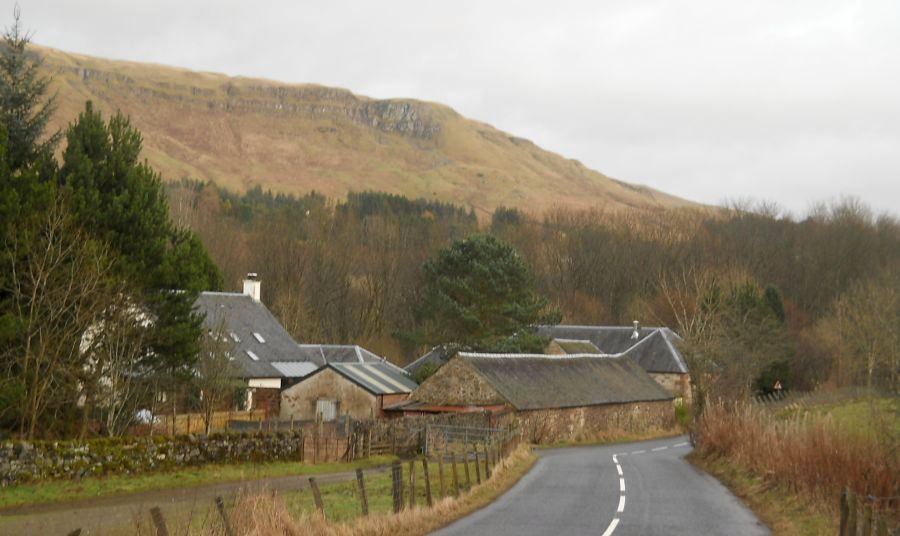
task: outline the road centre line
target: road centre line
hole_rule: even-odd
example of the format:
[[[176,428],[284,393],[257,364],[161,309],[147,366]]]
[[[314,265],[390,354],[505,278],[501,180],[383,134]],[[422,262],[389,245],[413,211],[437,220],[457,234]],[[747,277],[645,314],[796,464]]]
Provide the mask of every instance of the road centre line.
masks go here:
[[[646,452],[646,450],[640,450],[636,451],[634,451],[630,454],[642,454]]]
[[[619,496],[621,497],[620,498],[617,510],[618,513],[622,513],[624,510],[625,505],[625,501],[626,499],[624,494]]]
[[[665,450],[669,448],[668,446],[661,446],[663,447],[659,447],[651,449],[651,451],[655,452]]]
[[[683,443],[678,443],[673,445],[673,447],[680,447],[687,446],[690,444],[687,442],[681,442]]]
[[[625,482],[624,478],[620,478],[620,490],[621,492],[625,492]]]
[[[617,459],[617,455],[614,454],[613,457],[612,456],[614,462],[618,464],[619,463]]]
[[[613,533],[619,522],[619,518],[614,518],[602,536],[611,536]]]
[[[622,476],[623,474],[621,466],[617,464],[617,469],[619,476]]]

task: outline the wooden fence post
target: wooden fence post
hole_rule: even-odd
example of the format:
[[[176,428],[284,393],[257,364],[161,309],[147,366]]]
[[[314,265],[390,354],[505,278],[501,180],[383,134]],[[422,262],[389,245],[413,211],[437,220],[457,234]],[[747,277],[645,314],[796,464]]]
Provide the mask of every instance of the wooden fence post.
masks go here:
[[[150,511],[151,517],[155,526],[157,530],[157,536],[169,536],[169,534],[164,517],[159,507],[155,505]]]
[[[443,453],[438,457],[438,466],[439,486],[440,498],[446,496],[445,489],[444,463],[443,458],[444,457]]]
[[[426,502],[429,508],[433,506],[433,500],[430,482],[430,478],[428,462],[427,457],[423,456],[422,460],[424,479],[424,483],[426,495]]]
[[[839,507],[840,515],[839,536],[846,536],[849,513],[848,494],[848,488],[843,488],[840,498],[840,505]]]
[[[416,478],[415,463],[415,459],[410,459],[409,464],[409,508],[411,509],[416,506]]]
[[[460,491],[457,472],[456,455],[455,453],[451,453],[451,461],[452,479],[454,490],[454,496],[458,497]]]
[[[491,477],[490,454],[491,449],[486,441],[483,445],[484,461],[484,465],[485,481]]]
[[[323,517],[325,516],[324,505],[319,488],[316,481],[315,477],[309,477],[309,483],[313,493],[315,503],[317,510],[321,513]]]
[[[364,475],[361,468],[357,468],[356,472],[357,480],[359,488],[361,503],[362,515],[367,516],[369,512],[369,508],[367,494],[365,487]]]
[[[232,528],[226,512],[223,498],[220,496],[216,496],[215,502],[217,509],[222,519],[224,530],[226,536],[234,536],[234,532]]]
[[[392,487],[393,509],[394,513],[399,513],[402,508],[403,489],[402,466],[399,460],[395,460],[392,464],[391,470],[392,474]]]

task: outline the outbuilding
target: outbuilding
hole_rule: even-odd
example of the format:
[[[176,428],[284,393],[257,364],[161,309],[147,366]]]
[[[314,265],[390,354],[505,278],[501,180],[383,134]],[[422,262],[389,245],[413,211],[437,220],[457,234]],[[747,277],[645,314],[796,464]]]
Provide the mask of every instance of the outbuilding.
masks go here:
[[[674,418],[673,396],[652,379],[640,366],[628,359],[609,358],[591,354],[558,355],[465,353],[461,351],[421,384],[408,401],[389,408],[392,412],[416,411],[424,407],[444,407],[451,411],[472,411],[475,407],[494,414],[501,408],[515,419],[529,440],[537,442],[584,439],[597,436],[611,430],[640,431],[671,426]]]
[[[384,407],[394,405],[406,399],[417,386],[402,369],[385,362],[361,362],[335,363],[330,362],[281,392],[280,419],[302,421],[320,418],[326,422],[334,420],[340,416],[349,416],[356,419],[369,419],[383,416]]]

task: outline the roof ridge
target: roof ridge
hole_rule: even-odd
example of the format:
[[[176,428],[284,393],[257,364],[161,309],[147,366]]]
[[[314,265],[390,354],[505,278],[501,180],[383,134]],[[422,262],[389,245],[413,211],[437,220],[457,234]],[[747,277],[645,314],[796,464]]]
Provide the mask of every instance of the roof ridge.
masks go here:
[[[618,354],[589,353],[564,354],[558,355],[537,354],[515,353],[491,353],[469,352],[458,352],[458,355],[465,357],[505,359],[538,358],[542,359],[555,360],[579,358],[611,358],[618,357]]]

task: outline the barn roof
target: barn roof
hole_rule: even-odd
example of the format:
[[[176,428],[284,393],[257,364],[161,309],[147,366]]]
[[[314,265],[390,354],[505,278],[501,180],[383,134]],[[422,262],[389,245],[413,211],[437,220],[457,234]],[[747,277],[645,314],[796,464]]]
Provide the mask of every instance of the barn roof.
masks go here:
[[[378,362],[379,363],[329,363],[327,366],[375,395],[411,393],[418,385],[406,375],[404,371],[390,364]]]
[[[567,354],[589,353],[596,354],[601,354],[602,352],[589,340],[566,339],[562,338],[556,338],[551,341],[555,343]]]
[[[402,373],[403,369],[394,365],[382,357],[360,346],[356,345],[321,344],[298,344],[299,351],[307,360],[328,363],[384,363]]]
[[[648,401],[670,400],[674,397],[656,383],[639,365],[627,359],[605,357],[594,354],[576,354],[557,356],[534,354],[489,354],[460,352],[458,356],[477,371],[499,394],[518,410],[550,409]]]
[[[436,369],[444,365],[449,359],[455,355],[455,351],[445,346],[436,346],[428,352],[404,367],[405,371],[411,374],[415,374],[417,370],[426,365],[431,365]]]
[[[688,372],[684,359],[676,345],[682,339],[668,327],[643,327],[637,329],[637,337],[633,337],[636,330],[632,327],[556,325],[558,326],[538,326],[537,331],[539,335],[562,339],[589,340],[604,354],[612,356],[626,356],[640,365],[649,372],[662,373],[678,373],[683,374]]]

